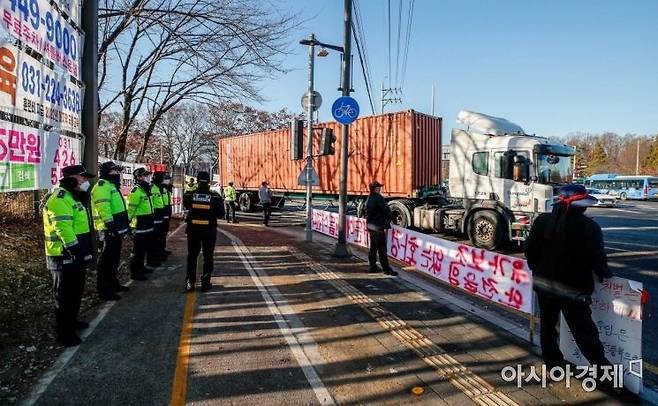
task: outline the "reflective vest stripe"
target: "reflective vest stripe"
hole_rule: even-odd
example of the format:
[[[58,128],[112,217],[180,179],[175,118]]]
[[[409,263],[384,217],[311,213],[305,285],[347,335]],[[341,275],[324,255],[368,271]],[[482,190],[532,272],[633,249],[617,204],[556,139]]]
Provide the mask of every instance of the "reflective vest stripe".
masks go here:
[[[98,204],[98,203],[109,202],[110,202],[110,199],[106,199],[104,198],[102,199],[94,200],[94,202]]]
[[[208,204],[192,204],[192,208],[195,209],[201,209],[208,210],[210,209],[210,205]]]
[[[77,239],[67,244],[64,244],[64,247],[68,248],[74,246],[78,244],[78,240]]]
[[[45,240],[51,242],[58,242],[60,241],[59,237],[55,236],[45,236]]]
[[[208,225],[209,223],[209,221],[207,220],[192,220],[192,224],[204,225]]]
[[[61,215],[59,216],[53,216],[50,218],[52,222],[53,221],[58,221],[73,220],[73,216],[67,215]]]

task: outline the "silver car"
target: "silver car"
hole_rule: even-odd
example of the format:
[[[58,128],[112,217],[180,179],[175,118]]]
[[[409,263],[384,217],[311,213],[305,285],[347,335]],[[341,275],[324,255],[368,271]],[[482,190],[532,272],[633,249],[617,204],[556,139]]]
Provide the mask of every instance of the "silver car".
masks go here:
[[[603,193],[597,189],[588,188],[587,191],[588,194],[596,198],[599,202],[594,206],[603,207],[616,207],[618,203],[618,199],[614,196],[607,194]]]

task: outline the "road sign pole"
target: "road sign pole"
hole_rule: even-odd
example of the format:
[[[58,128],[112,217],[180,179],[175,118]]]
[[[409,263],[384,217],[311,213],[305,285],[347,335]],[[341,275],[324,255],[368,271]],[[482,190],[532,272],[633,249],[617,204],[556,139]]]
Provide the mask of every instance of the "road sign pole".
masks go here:
[[[346,226],[347,196],[348,163],[349,141],[349,124],[343,124],[342,129],[340,170],[339,210],[338,241],[335,247],[334,255],[338,257],[347,257],[352,255],[346,242]],[[352,0],[344,0],[344,37],[342,69],[342,96],[349,96],[351,91],[350,69],[351,57],[351,35],[352,13]]]
[[[310,38],[311,43],[309,46],[309,68],[308,91],[307,126],[307,151],[306,174],[306,242],[312,242],[312,229],[311,225],[312,217],[312,166],[313,144],[313,122],[314,100],[313,94],[314,90],[314,47],[315,35],[311,33]]]
[[[96,174],[98,169],[98,81],[97,77],[98,69],[98,0],[84,0],[82,8],[82,18],[81,20],[82,28],[85,33],[84,49],[82,63],[82,80],[85,84],[85,89],[84,102],[81,119],[82,119],[82,132],[85,136],[84,149],[84,156],[83,163],[89,172]]]

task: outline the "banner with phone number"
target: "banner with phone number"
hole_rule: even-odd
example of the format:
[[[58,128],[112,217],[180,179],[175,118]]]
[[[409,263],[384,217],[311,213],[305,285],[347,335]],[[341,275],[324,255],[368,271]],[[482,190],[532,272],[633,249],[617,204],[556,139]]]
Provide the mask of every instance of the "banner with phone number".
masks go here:
[[[49,132],[8,122],[2,121],[0,125],[0,192],[7,192],[46,189],[52,189],[56,187],[61,177],[61,170],[66,166],[80,163],[82,159],[82,140],[62,135],[55,132]]]
[[[0,86],[0,109],[9,113],[60,129],[77,133],[81,133],[81,112],[83,92],[82,88],[69,79],[69,75],[63,71],[56,72],[46,66],[8,42],[0,41],[0,70],[3,80],[15,84],[15,86]]]
[[[0,0],[0,10],[1,18],[0,25],[4,31],[36,51],[55,64],[63,68],[76,79],[81,80],[80,65],[82,54],[84,35],[69,23],[58,9],[52,6],[48,0]]]

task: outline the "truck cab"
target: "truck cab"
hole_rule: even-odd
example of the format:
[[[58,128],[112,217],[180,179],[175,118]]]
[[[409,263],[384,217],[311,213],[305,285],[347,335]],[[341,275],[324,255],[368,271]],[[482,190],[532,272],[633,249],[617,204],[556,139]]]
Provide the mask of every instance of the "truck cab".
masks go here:
[[[474,244],[491,249],[497,248],[507,240],[524,241],[531,223],[539,214],[551,211],[556,188],[572,181],[572,160],[575,150],[571,147],[561,144],[552,143],[549,139],[526,134],[521,127],[506,120],[477,113],[461,111],[458,121],[468,125],[468,130],[456,129],[452,130],[449,192],[452,199],[460,201],[466,212],[460,228],[468,234]]]

